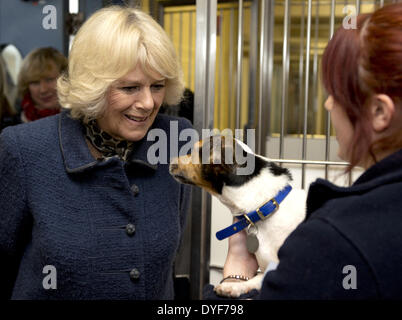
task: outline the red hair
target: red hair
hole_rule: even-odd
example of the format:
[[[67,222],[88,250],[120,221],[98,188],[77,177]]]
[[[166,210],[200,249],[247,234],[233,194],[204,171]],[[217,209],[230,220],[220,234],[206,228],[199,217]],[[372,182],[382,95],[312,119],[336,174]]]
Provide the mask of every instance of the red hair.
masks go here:
[[[402,3],[384,6],[371,14],[362,14],[357,17],[357,29],[351,29],[339,28],[327,45],[322,60],[322,78],[325,89],[333,98],[335,102],[344,108],[354,128],[354,133],[350,146],[350,170],[360,162],[362,155],[371,155],[375,161],[374,152],[383,149],[402,148],[402,138],[400,129],[393,132],[391,136],[372,144],[370,133],[370,115],[367,108],[375,94],[386,94],[392,99],[396,107],[401,108],[402,96]]]

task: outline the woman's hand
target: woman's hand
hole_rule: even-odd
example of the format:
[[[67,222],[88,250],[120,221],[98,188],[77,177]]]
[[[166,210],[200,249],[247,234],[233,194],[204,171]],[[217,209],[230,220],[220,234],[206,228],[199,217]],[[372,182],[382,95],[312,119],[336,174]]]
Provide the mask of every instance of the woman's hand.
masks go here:
[[[254,254],[249,253],[246,246],[246,241],[247,235],[245,230],[244,230],[233,235],[229,238],[229,245],[228,252],[223,271],[223,278],[224,278],[230,275],[240,275],[245,276],[250,278],[250,279],[256,275],[258,268],[258,263]]]

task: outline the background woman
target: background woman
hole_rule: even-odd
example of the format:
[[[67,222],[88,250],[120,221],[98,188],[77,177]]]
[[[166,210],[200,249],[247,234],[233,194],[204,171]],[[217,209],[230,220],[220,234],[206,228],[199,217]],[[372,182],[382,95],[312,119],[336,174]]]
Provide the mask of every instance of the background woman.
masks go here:
[[[58,101],[56,83],[57,79],[61,73],[65,71],[67,67],[67,60],[60,52],[55,49],[50,47],[39,48],[32,51],[27,55],[23,61],[18,79],[18,87],[20,98],[22,99],[21,106],[21,118],[22,122],[27,122],[36,120],[47,116],[54,115],[60,112],[60,105]]]

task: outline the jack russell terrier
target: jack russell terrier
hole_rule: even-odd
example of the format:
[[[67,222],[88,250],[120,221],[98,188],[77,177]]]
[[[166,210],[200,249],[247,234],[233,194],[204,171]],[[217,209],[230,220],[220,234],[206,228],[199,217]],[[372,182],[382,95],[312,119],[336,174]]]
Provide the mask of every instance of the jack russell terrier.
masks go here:
[[[291,186],[292,177],[288,169],[280,167],[263,156],[257,155],[244,143],[231,137],[219,136],[214,136],[197,142],[193,148],[191,154],[172,159],[170,166],[170,173],[178,182],[199,186],[217,198],[230,209],[232,215],[238,218],[238,222],[220,231],[216,235],[219,240],[225,239],[238,232],[245,229],[247,233],[247,248],[250,252],[255,254],[261,273],[250,279],[237,278],[247,281],[241,282],[221,282],[214,290],[219,295],[233,297],[237,297],[254,289],[260,290],[263,278],[270,262],[278,263],[278,250],[289,235],[305,218],[305,209],[306,195],[305,191]],[[246,168],[245,163],[240,163],[245,157],[254,167],[245,174],[240,174],[241,170]]]

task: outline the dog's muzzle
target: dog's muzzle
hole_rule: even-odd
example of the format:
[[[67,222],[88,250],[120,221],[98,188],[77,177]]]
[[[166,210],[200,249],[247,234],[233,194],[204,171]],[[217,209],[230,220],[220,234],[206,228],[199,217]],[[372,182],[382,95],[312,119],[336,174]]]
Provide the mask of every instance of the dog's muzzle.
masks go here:
[[[170,174],[174,174],[173,172],[179,169],[179,168],[178,164],[174,163],[171,163],[169,167],[169,172]]]
[[[186,184],[194,185],[194,183],[186,178],[185,176],[180,173],[179,165],[175,163],[171,163],[169,166],[169,172],[177,181],[181,183]]]

